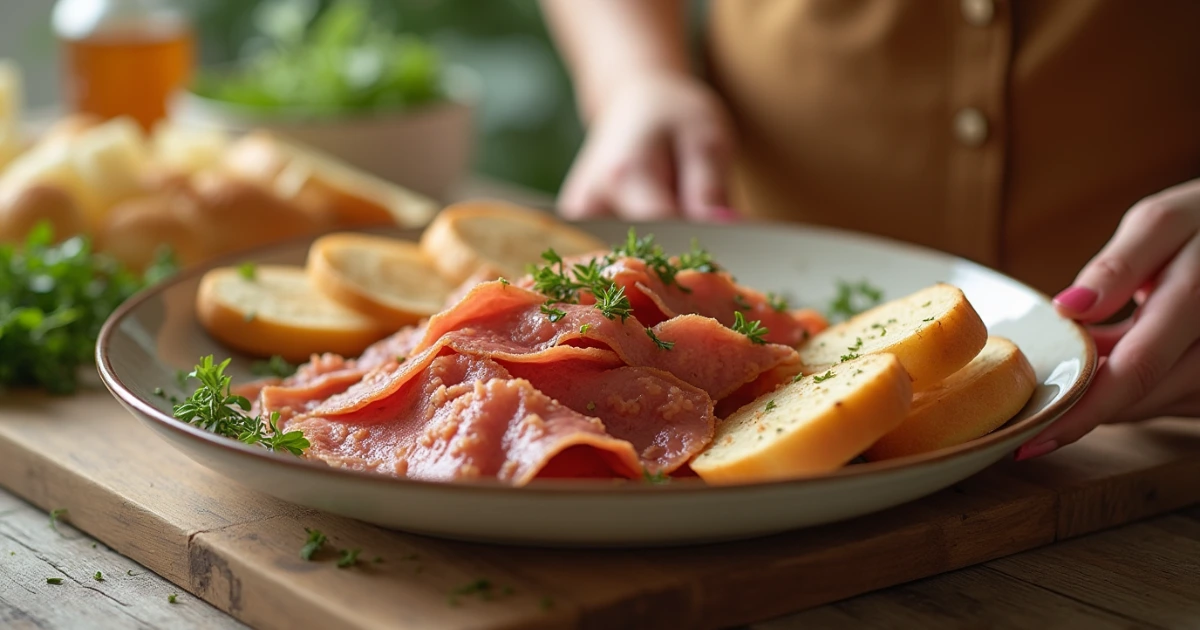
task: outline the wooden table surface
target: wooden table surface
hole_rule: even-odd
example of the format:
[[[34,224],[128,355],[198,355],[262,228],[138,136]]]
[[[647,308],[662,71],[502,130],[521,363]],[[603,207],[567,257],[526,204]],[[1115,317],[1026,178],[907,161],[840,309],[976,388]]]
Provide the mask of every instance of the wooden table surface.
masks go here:
[[[1200,506],[931,578],[872,593],[751,626],[752,630],[791,630],[827,628],[883,629],[898,628],[944,629],[963,628],[1029,629],[1200,628]],[[16,630],[37,629],[177,628],[182,630],[244,628],[241,623],[66,524],[51,528],[48,515],[0,489],[0,627]],[[47,584],[47,578],[61,578],[62,584]]]

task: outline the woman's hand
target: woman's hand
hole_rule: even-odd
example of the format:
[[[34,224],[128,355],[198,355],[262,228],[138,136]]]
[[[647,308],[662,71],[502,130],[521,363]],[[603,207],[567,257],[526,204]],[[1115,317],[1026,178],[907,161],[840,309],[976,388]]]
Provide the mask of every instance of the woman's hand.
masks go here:
[[[1059,311],[1083,323],[1093,323],[1113,316],[1132,298],[1138,306],[1133,316],[1121,323],[1089,327],[1102,360],[1088,392],[1065,416],[1017,451],[1017,459],[1037,457],[1078,440],[1100,424],[1136,421],[1162,416],[1200,416],[1200,180],[1193,180],[1143,200],[1126,214],[1111,241],[1078,275],[1074,284],[1054,298]]]
[[[587,139],[562,188],[558,205],[565,216],[573,219],[610,215],[630,220],[651,220],[679,216],[696,220],[729,221],[737,218],[728,208],[726,181],[732,149],[732,135],[725,108],[715,94],[700,81],[684,74],[657,73],[627,80],[599,102]]]

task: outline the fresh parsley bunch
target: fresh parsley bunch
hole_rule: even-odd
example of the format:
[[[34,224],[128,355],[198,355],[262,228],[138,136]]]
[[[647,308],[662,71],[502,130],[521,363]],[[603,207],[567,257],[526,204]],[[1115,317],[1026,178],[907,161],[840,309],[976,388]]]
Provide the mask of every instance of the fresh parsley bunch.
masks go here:
[[[142,277],[132,273],[110,257],[94,253],[89,238],[80,235],[54,245],[52,229],[44,222],[31,231],[23,245],[0,244],[0,386],[41,387],[54,394],[69,394],[77,389],[79,367],[92,364],[98,334],[103,323],[116,307],[146,285],[170,275],[177,267],[166,250]]]
[[[211,354],[201,359],[189,376],[199,381],[200,385],[189,398],[173,407],[173,415],[180,420],[222,436],[233,438],[250,445],[259,444],[273,451],[286,451],[299,457],[310,444],[301,431],[283,433],[278,430],[278,412],[273,412],[266,422],[259,416],[250,416],[245,414],[252,408],[248,398],[230,393],[232,378],[224,373],[230,362],[230,358],[216,364]]]

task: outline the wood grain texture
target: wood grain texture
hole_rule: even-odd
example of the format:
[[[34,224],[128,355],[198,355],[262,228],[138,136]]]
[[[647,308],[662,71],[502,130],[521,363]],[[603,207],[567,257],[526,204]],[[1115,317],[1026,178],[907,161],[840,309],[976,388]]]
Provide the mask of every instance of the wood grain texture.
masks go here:
[[[1081,539],[1068,541],[1042,551],[1036,560],[1019,556],[999,560],[989,565],[995,570],[1104,610],[1141,620],[1143,627],[1179,628],[1200,626],[1200,522],[1184,517],[1171,516],[1158,519],[1152,523],[1139,523],[1117,531],[1097,533]],[[1054,566],[1071,567],[1070,571],[1055,571]],[[1125,560],[1130,556],[1140,558],[1136,564]]]
[[[47,514],[0,492],[0,628],[87,628],[91,629],[164,628],[231,630],[243,625],[136,563],[115,553],[65,522],[51,528]],[[61,584],[48,584],[46,578],[60,578]],[[177,595],[174,603],[167,601],[170,594]],[[103,580],[93,578],[98,571]]]
[[[991,630],[1027,630],[1035,628],[1053,628],[1057,630],[1133,630],[1147,627],[1139,620],[1108,612],[985,567],[974,567],[941,576],[923,580],[756,625],[754,630],[809,630],[819,628],[854,628],[858,630],[898,630],[914,628],[925,630],[957,630],[965,628],[987,628]]]
[[[246,489],[194,463],[145,429],[104,392],[92,390],[69,399],[20,394],[0,399],[0,483],[44,509],[68,507],[72,523],[195,594],[256,627],[573,627],[596,628],[725,627],[758,621],[986,561],[1200,500],[1197,476],[1172,477],[1192,470],[1200,454],[1194,423],[1168,422],[1095,435],[1040,462],[1004,463],[928,499],[854,521],[751,541],[688,548],[635,551],[574,551],[523,549],[451,542],[387,531],[362,523],[286,504]],[[333,548],[313,563],[298,558],[306,527],[319,528],[330,536]],[[337,549],[361,547],[363,563],[348,569],[336,568]],[[456,589],[482,578],[493,584],[489,598],[453,594]],[[989,580],[1024,581],[1007,569]],[[1099,623],[1120,626],[1119,615],[1098,615]],[[1122,444],[1145,444],[1144,453],[1124,453]],[[967,592],[982,592],[978,582],[963,582]]]

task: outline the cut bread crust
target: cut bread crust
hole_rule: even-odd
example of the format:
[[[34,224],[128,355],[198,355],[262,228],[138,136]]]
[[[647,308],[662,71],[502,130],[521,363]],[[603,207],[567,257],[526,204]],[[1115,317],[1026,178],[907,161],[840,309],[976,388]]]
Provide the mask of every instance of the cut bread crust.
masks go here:
[[[496,269],[511,280],[524,276],[528,264],[539,262],[541,254],[547,249],[554,249],[560,256],[567,257],[605,249],[606,245],[602,241],[547,214],[519,206],[498,201],[478,200],[452,205],[443,210],[426,229],[420,241],[421,248],[451,283],[461,283],[486,264]]]
[[[369,345],[392,332],[374,320],[327,298],[312,286],[304,269],[299,267],[262,265],[255,268],[253,278],[245,278],[238,269],[226,267],[210,271],[202,278],[196,302],[198,320],[211,336],[234,349],[260,356],[279,355],[290,361],[303,362],[315,354],[331,352],[347,356],[357,356]]]
[[[990,337],[982,352],[966,366],[931,388],[915,394],[912,409],[901,424],[874,444],[865,454],[869,460],[881,460],[922,453],[959,445],[986,435],[1006,423],[1022,409],[1031,397],[1037,384],[1034,370],[1021,350],[1009,340],[1001,337]]]
[[[415,243],[379,236],[349,233],[338,233],[321,237],[310,247],[306,269],[313,286],[328,298],[374,319],[386,327],[395,328],[414,323],[441,310],[453,286],[439,276],[436,267]]]
[[[720,485],[774,481],[828,473],[842,467],[899,424],[908,412],[912,398],[910,379],[897,358],[889,354],[873,354],[841,363],[818,375],[806,376],[758,398],[719,423],[712,444],[691,461],[691,468],[707,483]]]
[[[985,345],[988,334],[985,324],[960,289],[946,283],[938,283],[902,298],[890,301],[833,326],[814,336],[798,349],[807,373],[821,372],[840,362],[844,357],[877,353],[894,354],[911,377],[914,391],[925,389],[956,372],[972,360]]]

